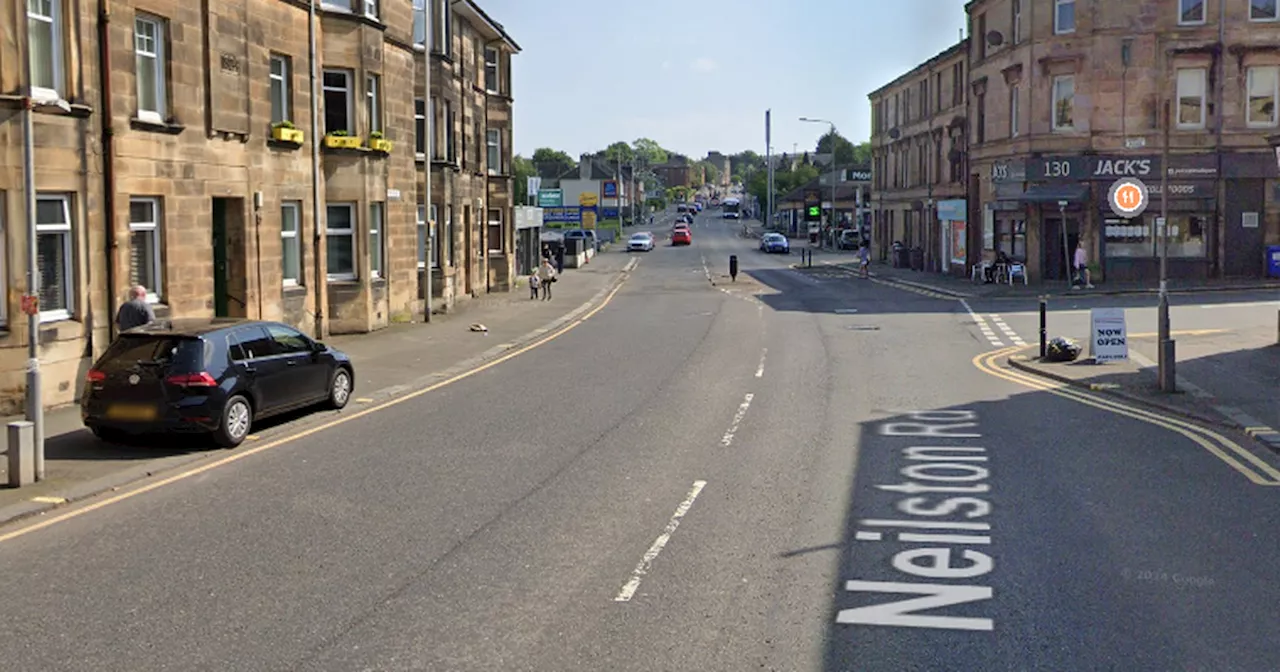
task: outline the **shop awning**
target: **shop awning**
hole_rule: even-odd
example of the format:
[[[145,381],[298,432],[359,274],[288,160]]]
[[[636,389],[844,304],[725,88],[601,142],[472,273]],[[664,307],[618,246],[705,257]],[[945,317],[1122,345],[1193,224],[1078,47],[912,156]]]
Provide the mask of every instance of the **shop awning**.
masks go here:
[[[1016,197],[1002,200],[1014,200],[1025,203],[1055,203],[1061,201],[1066,201],[1072,203],[1083,203],[1088,201],[1090,189],[1088,184],[1061,184],[1057,185],[1035,185]]]

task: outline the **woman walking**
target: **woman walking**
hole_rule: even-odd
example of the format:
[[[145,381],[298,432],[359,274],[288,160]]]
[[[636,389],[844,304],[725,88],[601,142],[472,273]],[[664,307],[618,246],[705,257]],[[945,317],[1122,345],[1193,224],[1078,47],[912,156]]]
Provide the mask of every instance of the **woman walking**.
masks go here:
[[[543,296],[543,300],[550,300],[552,296],[552,285],[556,281],[557,271],[548,258],[544,258],[543,262],[538,271],[539,284],[541,288]]]

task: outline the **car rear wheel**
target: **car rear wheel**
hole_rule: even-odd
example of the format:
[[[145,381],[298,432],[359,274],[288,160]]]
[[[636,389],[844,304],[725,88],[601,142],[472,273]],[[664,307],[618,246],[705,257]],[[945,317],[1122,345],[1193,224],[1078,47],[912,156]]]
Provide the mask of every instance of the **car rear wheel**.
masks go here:
[[[220,446],[226,448],[234,448],[244,441],[251,429],[253,412],[251,405],[246,398],[240,395],[236,395],[228,399],[224,407],[219,427],[214,433],[214,440]]]
[[[333,375],[331,380],[328,404],[333,410],[339,410],[345,407],[349,401],[352,390],[352,380],[351,373],[345,368],[338,368]]]

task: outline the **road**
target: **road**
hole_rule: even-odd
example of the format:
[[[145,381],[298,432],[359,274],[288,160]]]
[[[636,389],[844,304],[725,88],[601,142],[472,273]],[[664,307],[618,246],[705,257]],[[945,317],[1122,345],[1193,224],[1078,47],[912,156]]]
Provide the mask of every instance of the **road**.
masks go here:
[[[0,654],[13,670],[854,670],[1275,669],[1275,620],[1278,489],[1248,478],[1264,471],[1209,437],[1161,420],[998,376],[980,357],[997,351],[961,303],[848,278],[816,278],[787,268],[799,257],[763,257],[727,223],[702,214],[691,246],[646,252],[630,279],[601,311],[547,344],[447,386],[150,490],[83,507],[34,531],[0,530]],[[729,254],[738,254],[743,270],[735,283],[725,277]]]

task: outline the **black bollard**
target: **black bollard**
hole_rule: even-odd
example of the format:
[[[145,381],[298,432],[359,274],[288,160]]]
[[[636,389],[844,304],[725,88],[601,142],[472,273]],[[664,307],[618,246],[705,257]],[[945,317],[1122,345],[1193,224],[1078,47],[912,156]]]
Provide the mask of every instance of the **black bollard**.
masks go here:
[[[1041,296],[1039,300],[1039,328],[1040,350],[1040,358],[1043,359],[1047,357],[1047,296]]]
[[[731,277],[731,281],[736,282],[736,277],[738,273],[738,259],[737,255],[730,255],[729,260],[729,273]]]

